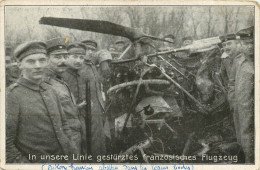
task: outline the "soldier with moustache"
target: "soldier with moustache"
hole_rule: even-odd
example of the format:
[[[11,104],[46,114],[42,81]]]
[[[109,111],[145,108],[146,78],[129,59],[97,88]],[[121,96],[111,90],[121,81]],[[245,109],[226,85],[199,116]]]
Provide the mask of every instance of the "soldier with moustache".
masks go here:
[[[64,110],[66,118],[69,123],[69,124],[71,131],[71,139],[75,144],[76,145],[75,154],[80,153],[81,153],[82,131],[82,127],[79,116],[79,111],[74,97],[71,91],[71,90],[65,81],[62,77],[62,74],[66,71],[67,67],[66,62],[68,55],[65,38],[56,38],[46,41],[47,47],[48,65],[46,69],[45,70],[44,81],[55,89],[59,96],[60,102],[61,100],[62,109]]]
[[[245,157],[245,163],[254,163],[254,64],[252,56],[253,56],[253,35],[254,27],[249,27],[251,28],[241,30],[236,34],[236,38],[239,37],[239,39],[235,39],[227,40],[223,43],[224,50],[232,59],[232,66],[230,72],[228,87],[228,97],[234,121],[237,141],[242,147]]]
[[[14,54],[18,61],[18,65],[22,72],[22,76],[17,81],[17,82],[8,87],[6,97],[6,163],[41,163],[50,162],[54,163],[57,162],[64,163],[69,162],[66,160],[51,160],[41,159],[41,155],[71,155],[75,148],[70,138],[70,129],[57,94],[51,87],[51,86],[43,82],[44,69],[47,65],[47,58],[46,56],[47,52],[45,43],[38,41],[33,41],[24,43],[18,46],[15,51]],[[29,155],[36,155],[36,159],[29,159]]]
[[[110,74],[109,66],[109,62],[112,58],[109,52],[105,50],[97,51],[97,43],[92,40],[87,40],[80,42],[85,45],[86,49],[86,54],[84,60],[84,65],[80,72],[81,76],[82,74],[87,82],[88,80],[90,84],[90,96],[91,102],[89,105],[91,108],[91,154],[95,157],[98,155],[106,155],[106,145],[105,147],[106,136],[110,139],[110,130],[106,115],[105,114],[105,105],[104,103],[105,99],[101,89],[102,83],[102,79],[105,80]],[[99,65],[99,72],[97,69],[97,65]]]
[[[87,81],[81,73],[80,75],[80,71],[82,68],[84,63],[84,59],[86,54],[86,49],[83,43],[71,43],[67,48],[69,54],[68,55],[68,59],[67,57],[66,63],[68,67],[66,71],[62,74],[62,76],[67,84],[71,90],[72,93],[75,98],[75,101],[78,106],[78,108],[80,112],[80,119],[82,126],[82,152],[86,154],[87,153],[86,134],[86,127],[85,123],[86,113],[86,94],[87,96],[86,89]]]

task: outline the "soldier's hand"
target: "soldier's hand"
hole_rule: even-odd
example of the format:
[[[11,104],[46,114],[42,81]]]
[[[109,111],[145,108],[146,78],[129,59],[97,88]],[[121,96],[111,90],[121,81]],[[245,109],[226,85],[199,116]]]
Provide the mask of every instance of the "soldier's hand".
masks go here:
[[[88,104],[87,103],[85,100],[76,106],[80,109]]]
[[[101,71],[101,75],[103,79],[103,80],[107,80],[110,79],[111,74],[111,70],[107,61],[105,61],[101,63],[100,66]]]

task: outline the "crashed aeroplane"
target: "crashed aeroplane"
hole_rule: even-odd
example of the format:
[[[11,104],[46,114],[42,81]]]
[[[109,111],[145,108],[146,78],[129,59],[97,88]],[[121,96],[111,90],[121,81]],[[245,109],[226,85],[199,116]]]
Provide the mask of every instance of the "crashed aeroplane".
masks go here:
[[[168,160],[149,160],[145,155],[163,156],[176,155],[194,155],[198,157],[204,154],[219,152],[219,154],[225,153],[232,154],[239,146],[230,144],[230,147],[225,147],[224,136],[229,136],[233,133],[230,129],[226,134],[222,135],[214,131],[215,125],[210,125],[216,120],[221,121],[225,120],[225,116],[228,106],[225,95],[226,91],[219,74],[219,59],[221,54],[219,44],[224,40],[230,38],[240,38],[233,34],[194,41],[192,44],[181,48],[162,51],[155,47],[153,41],[171,42],[160,38],[143,33],[139,29],[127,27],[107,21],[63,18],[43,17],[40,21],[41,24],[113,35],[127,38],[132,42],[118,58],[119,59],[111,61],[114,73],[111,79],[110,87],[106,93],[108,96],[107,112],[114,123],[112,142],[113,152],[124,155],[132,155],[137,154],[142,162],[189,162],[189,160],[176,159]],[[195,68],[184,64],[192,57],[199,59],[200,66]],[[169,54],[172,59],[171,62],[164,57]],[[130,160],[118,160],[118,162],[127,162]],[[182,52],[185,52],[186,56],[182,57]],[[223,145],[216,145],[221,142]],[[213,127],[213,132],[212,129],[206,127]]]

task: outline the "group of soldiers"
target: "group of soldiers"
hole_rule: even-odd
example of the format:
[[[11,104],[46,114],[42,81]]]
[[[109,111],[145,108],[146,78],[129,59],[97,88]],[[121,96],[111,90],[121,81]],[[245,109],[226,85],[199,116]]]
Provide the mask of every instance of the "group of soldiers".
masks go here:
[[[226,75],[227,89],[227,93],[230,110],[233,115],[233,118],[236,136],[237,141],[241,146],[245,155],[245,163],[254,163],[254,67],[254,45],[253,30],[252,26],[250,29],[245,29],[238,32],[237,35],[241,39],[228,39],[222,43],[224,51],[221,57],[222,63],[222,67]]]
[[[54,155],[91,154],[94,158],[98,155],[104,155],[106,151],[105,143],[106,137],[109,137],[109,128],[105,127],[107,122],[104,113],[104,101],[100,84],[100,70],[104,73],[108,72],[107,65],[111,58],[109,51],[103,50],[97,51],[97,43],[92,40],[88,40],[68,44],[66,38],[55,38],[46,42],[36,41],[27,42],[20,45],[14,50],[14,56],[17,60],[18,66],[21,73],[15,83],[11,83],[7,88],[6,101],[6,160],[8,163],[17,162],[23,163],[30,162],[43,162],[47,160],[40,160],[40,155]],[[87,131],[85,120],[91,118],[91,130]],[[28,155],[36,155],[36,159],[30,161]],[[87,93],[90,98],[87,104]],[[54,160],[53,162],[60,162],[60,160]]]
[[[108,149],[107,140],[110,140],[110,124],[106,115],[106,108],[105,104],[106,96],[101,82],[111,75],[110,62],[123,52],[126,47],[126,42],[120,40],[114,44],[117,46],[108,46],[107,50],[98,50],[98,43],[92,40],[85,40],[80,42],[68,43],[68,38],[55,38],[45,42],[35,41],[26,42],[18,46],[14,51],[13,55],[16,59],[20,72],[16,74],[12,80],[6,82],[8,86],[6,96],[6,163],[15,163],[44,162],[47,160],[41,160],[41,155],[70,155],[70,160],[50,160],[46,162],[73,162],[71,156],[77,154],[88,154],[93,156],[95,163],[95,157],[99,155],[106,155]],[[247,29],[238,32],[236,37],[243,37],[239,39],[234,38],[226,39],[220,45],[222,49],[221,62],[221,72],[227,92],[227,96],[232,114],[236,132],[237,141],[242,147],[245,157],[245,162],[250,163],[254,162],[254,45],[252,31]],[[193,43],[192,37],[185,37],[182,42],[182,46],[186,46]],[[164,37],[165,40],[175,42],[175,37],[170,34]],[[170,43],[165,43],[163,48],[176,48]],[[6,63],[7,68],[11,68],[17,65]],[[36,155],[36,159],[30,159],[29,155]],[[9,80],[11,76],[7,76],[6,80]]]

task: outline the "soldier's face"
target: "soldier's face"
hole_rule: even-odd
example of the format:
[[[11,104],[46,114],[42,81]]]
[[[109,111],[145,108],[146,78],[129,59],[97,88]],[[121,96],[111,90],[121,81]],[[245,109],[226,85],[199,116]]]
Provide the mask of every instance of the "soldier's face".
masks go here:
[[[37,82],[42,79],[43,75],[44,68],[47,66],[47,58],[45,54],[31,54],[33,55],[26,56],[22,61],[18,63],[18,65],[22,72],[23,77],[27,79],[32,81],[33,82]]]
[[[225,42],[223,43],[222,43],[224,51],[227,55],[232,56],[236,55],[238,50],[237,46],[237,42],[234,40],[230,40]]]
[[[96,49],[91,48],[87,47],[86,49],[86,53],[85,58],[87,60],[91,60],[92,59],[94,54],[95,54],[96,50]]]
[[[116,50],[119,52],[123,52],[125,47],[125,44],[121,43],[118,43],[116,46]]]
[[[78,70],[79,69],[82,67],[84,60],[84,55],[80,54],[70,54],[67,60],[67,64],[70,68]]]
[[[174,43],[174,39],[170,38],[165,38],[165,40],[172,42],[173,42],[173,43],[164,42],[164,45],[167,47],[171,47],[173,44]]]
[[[66,71],[67,68],[66,61],[68,57],[68,54],[50,54],[49,57],[48,63],[48,67],[53,71],[59,74],[60,74]]]
[[[254,55],[254,43],[252,39],[250,40],[242,40],[242,52],[243,52],[247,55]]]

